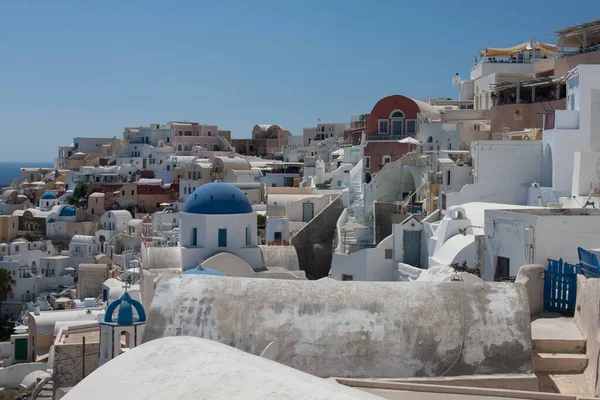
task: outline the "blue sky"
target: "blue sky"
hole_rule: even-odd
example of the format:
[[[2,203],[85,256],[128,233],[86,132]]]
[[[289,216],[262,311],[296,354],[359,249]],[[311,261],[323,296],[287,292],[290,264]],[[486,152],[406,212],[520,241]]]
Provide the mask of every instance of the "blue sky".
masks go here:
[[[0,161],[52,161],[59,145],[69,145],[75,136],[122,136],[123,127],[175,120],[199,121],[231,130],[234,137],[249,137],[254,123],[278,123],[296,134],[318,122],[348,122],[352,114],[368,113],[378,99],[391,94],[402,94],[420,99],[457,96],[450,79],[457,71],[467,78],[475,53],[485,47],[508,47],[533,38],[552,42],[553,30],[600,17],[600,1],[578,0],[576,8],[556,0],[502,0],[490,5],[481,0],[409,2],[400,0],[206,1],[144,1],[140,0],[68,1],[36,1],[0,2],[0,77]]]

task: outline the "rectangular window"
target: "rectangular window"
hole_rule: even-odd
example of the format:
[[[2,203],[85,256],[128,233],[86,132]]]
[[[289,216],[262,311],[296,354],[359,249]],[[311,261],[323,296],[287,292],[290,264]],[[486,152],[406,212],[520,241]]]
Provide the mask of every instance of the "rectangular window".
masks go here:
[[[345,281],[353,281],[353,275],[346,274],[342,274],[342,279],[340,280]]]
[[[247,227],[246,228],[246,245],[249,246],[252,244],[251,239],[251,227],[249,226]]]
[[[370,166],[371,162],[370,164],[371,159],[370,156],[365,156],[364,159],[364,164],[366,169],[370,169]]]
[[[195,247],[197,246],[197,229],[195,226],[192,230],[192,246]]]
[[[381,120],[379,120],[379,127],[378,134],[388,134],[389,132],[389,120],[385,119]]]
[[[415,134],[416,132],[416,120],[407,120],[406,122],[406,126],[407,134]]]
[[[227,247],[227,230],[226,228],[224,229],[219,229],[218,232],[218,247]]]
[[[340,187],[342,186],[342,181],[340,180],[337,181],[337,186]]]
[[[393,249],[385,249],[385,259],[392,259],[393,257]]]
[[[451,179],[450,181],[451,174],[451,172],[449,169],[447,172],[447,180],[446,185],[449,186],[450,186]]]

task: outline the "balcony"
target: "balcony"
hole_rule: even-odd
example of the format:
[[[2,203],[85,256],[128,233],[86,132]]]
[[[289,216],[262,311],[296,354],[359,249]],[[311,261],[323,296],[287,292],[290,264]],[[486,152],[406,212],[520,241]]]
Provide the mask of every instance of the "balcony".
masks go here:
[[[382,134],[379,134],[375,135],[367,135],[366,138],[367,141],[397,141],[410,137],[414,137],[411,135],[398,135]]]

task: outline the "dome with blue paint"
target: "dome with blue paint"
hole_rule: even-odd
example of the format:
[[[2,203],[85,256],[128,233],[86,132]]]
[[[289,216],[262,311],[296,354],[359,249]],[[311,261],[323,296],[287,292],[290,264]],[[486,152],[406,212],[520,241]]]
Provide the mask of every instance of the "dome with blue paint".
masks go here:
[[[183,211],[186,213],[212,215],[245,214],[253,212],[252,206],[244,193],[237,187],[228,183],[216,182],[206,184],[201,186],[192,193],[185,204]]]
[[[59,217],[75,217],[76,215],[76,211],[75,207],[71,206],[64,206],[59,213]]]
[[[207,269],[199,267],[191,269],[182,272],[182,275],[206,275],[221,276],[225,276],[224,274],[219,271],[211,269]]]
[[[104,324],[121,325],[134,325],[141,324],[146,322],[146,313],[141,303],[134,299],[126,292],[125,292],[116,300],[111,303],[107,309],[103,321]],[[118,306],[117,320],[114,322],[114,314],[117,308]],[[136,310],[138,318],[134,320],[134,309]]]
[[[55,200],[57,199],[56,195],[52,192],[45,192],[41,197],[40,199],[43,200]]]

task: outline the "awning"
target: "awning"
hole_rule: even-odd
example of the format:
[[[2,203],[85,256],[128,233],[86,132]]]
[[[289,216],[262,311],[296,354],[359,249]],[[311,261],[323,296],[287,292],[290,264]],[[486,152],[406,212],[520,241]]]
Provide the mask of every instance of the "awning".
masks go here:
[[[485,50],[480,52],[479,55],[481,57],[509,57],[516,54],[521,51],[531,50],[535,49],[539,49],[542,56],[550,56],[559,52],[559,48],[550,44],[545,44],[534,39],[529,41],[512,47],[506,48],[492,48],[486,47]]]
[[[557,37],[557,45],[565,47],[575,47],[577,48],[583,45],[583,36],[585,33],[587,45],[600,42],[600,19],[569,27],[556,31]]]

